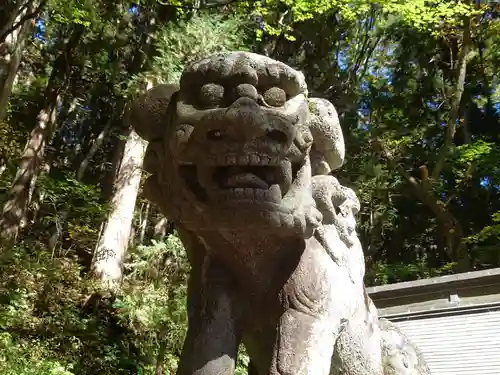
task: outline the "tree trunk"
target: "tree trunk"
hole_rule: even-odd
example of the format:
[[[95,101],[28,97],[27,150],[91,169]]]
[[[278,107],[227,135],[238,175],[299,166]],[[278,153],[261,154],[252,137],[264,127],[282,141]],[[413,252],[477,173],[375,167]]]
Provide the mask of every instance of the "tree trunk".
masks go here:
[[[140,223],[140,229],[139,244],[142,245],[144,241],[146,231],[148,222],[150,206],[150,202],[147,202],[146,205],[142,219]]]
[[[121,280],[122,276],[122,265],[127,250],[136,200],[138,193],[142,171],[142,164],[147,142],[141,138],[132,130],[125,145],[123,155],[114,185],[114,192],[111,201],[111,208],[93,259],[92,270],[95,275],[112,286]]]
[[[82,180],[90,162],[96,153],[100,148],[105,139],[110,131],[111,130],[112,120],[109,120],[105,126],[95,139],[89,151],[85,157],[80,164],[76,176],[76,180],[81,181]]]
[[[155,370],[154,374],[157,375],[163,375],[164,373],[164,368],[165,356],[167,349],[167,342],[165,338],[165,333],[161,332],[160,331],[159,338],[159,348],[156,360]]]
[[[61,93],[67,85],[70,72],[72,53],[84,31],[83,27],[77,25],[70,36],[64,43],[63,51],[55,61],[45,92],[45,101],[38,115],[36,124],[30,135],[22,155],[19,167],[9,192],[9,198],[4,206],[0,220],[0,231],[3,241],[7,244],[14,243],[22,226],[22,222],[26,215],[26,211],[30,201],[30,191],[38,174],[40,165],[43,161],[46,145],[55,129],[58,108],[61,101]]]
[[[45,1],[28,1],[22,5],[21,1],[17,1],[13,6],[4,5],[5,9],[0,8],[0,46],[0,122],[5,117],[7,106],[13,86],[19,67],[21,61],[25,43],[33,30],[33,22]]]
[[[466,272],[471,270],[471,262],[467,247],[464,241],[464,233],[462,225],[449,210],[446,203],[439,199],[432,187],[432,181],[439,181],[454,141],[460,114],[460,108],[464,91],[468,61],[472,56],[471,25],[471,18],[465,18],[459,52],[454,66],[455,74],[454,90],[449,101],[450,108],[443,143],[438,151],[434,166],[429,177],[427,170],[427,166],[423,166],[426,174],[418,181],[403,169],[392,157],[380,140],[375,141],[393,169],[397,170],[407,181],[412,187],[417,197],[432,210],[437,220],[445,242],[446,251],[450,260],[456,262],[455,272]]]
[[[135,131],[131,130],[125,143],[121,159],[118,163],[117,173],[114,177],[113,190],[111,199],[111,209],[106,220],[102,234],[96,247],[91,266],[91,272],[110,288],[114,288],[122,280],[122,269],[132,230],[133,216],[142,173],[142,165],[147,144]],[[151,35],[155,25],[155,19],[151,16],[147,21],[146,31],[142,36],[139,49],[130,61],[129,72],[140,72],[147,68],[149,62],[148,57],[153,53],[152,39]],[[152,87],[152,82],[145,82],[145,91]]]
[[[167,234],[167,231],[169,223],[166,217],[161,217],[161,219],[155,224],[154,229],[154,233],[153,238],[157,241],[163,241]]]
[[[471,56],[471,44],[472,44],[470,32],[470,19],[466,19],[464,22],[464,27],[460,51],[454,68],[456,72],[454,91],[449,101],[450,105],[446,130],[444,137],[443,143],[438,153],[435,165],[432,171],[432,177],[435,181],[439,179],[443,168],[446,163],[446,159],[452,147],[457,127],[457,123],[460,113],[460,107],[465,86],[465,82],[468,62]]]
[[[94,141],[90,149],[81,162],[77,170],[76,177],[77,182],[82,180],[90,162],[94,156],[101,146],[104,140],[108,134],[111,128],[112,121],[111,120],[106,123],[104,128],[98,135]],[[61,212],[61,213],[58,217],[50,236],[48,240],[49,250],[54,251],[62,236],[64,227],[63,226],[67,220],[71,209],[71,205],[69,205],[68,208]]]

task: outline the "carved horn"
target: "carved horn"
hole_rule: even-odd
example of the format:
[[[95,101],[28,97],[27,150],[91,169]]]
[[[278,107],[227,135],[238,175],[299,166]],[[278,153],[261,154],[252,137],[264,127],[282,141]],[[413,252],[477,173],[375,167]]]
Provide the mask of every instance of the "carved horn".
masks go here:
[[[309,98],[311,117],[309,124],[314,141],[311,153],[311,159],[313,170],[313,175],[322,174],[328,174],[333,170],[340,168],[343,164],[345,155],[345,147],[343,135],[337,112],[332,103],[325,99],[319,98]]]
[[[128,120],[138,135],[149,142],[163,137],[167,123],[169,103],[174,95],[179,89],[178,85],[172,84],[161,84],[149,90],[134,101],[131,106],[128,115]]]

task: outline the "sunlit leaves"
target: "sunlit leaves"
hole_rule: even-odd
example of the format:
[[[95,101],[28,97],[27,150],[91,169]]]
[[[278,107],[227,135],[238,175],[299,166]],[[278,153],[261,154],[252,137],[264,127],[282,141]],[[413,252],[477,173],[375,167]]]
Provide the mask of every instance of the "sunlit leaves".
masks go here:
[[[467,243],[473,246],[473,254],[480,260],[482,264],[489,265],[496,265],[500,259],[500,255],[498,251],[498,243],[500,240],[500,210],[492,215],[492,224],[486,226],[476,233],[466,238]]]
[[[51,0],[50,8],[50,14],[53,21],[63,24],[69,24],[73,23],[83,25],[84,27],[97,26],[97,22],[99,21],[99,13],[98,13],[93,0],[71,0],[67,1],[63,0]]]
[[[249,32],[249,28],[247,22],[236,16],[226,16],[207,13],[203,13],[186,20],[182,20],[178,23],[173,23],[165,25],[153,36],[156,42],[157,53],[152,59],[152,66],[151,70],[143,72],[132,77],[127,83],[128,87],[125,94],[135,96],[140,83],[148,79],[152,79],[159,83],[174,83],[178,81],[185,66],[206,55],[227,50],[247,50],[246,43]]]
[[[404,22],[410,26],[420,31],[426,31],[434,34],[439,33],[439,30],[445,27],[456,26],[460,26],[463,22],[464,17],[469,17],[477,13],[475,7],[463,1],[457,0],[452,1],[446,0],[436,0],[432,1],[424,0],[403,1],[399,0],[383,0],[376,2],[389,13],[399,15]]]
[[[470,144],[466,144],[462,146],[457,146],[457,160],[462,163],[466,163],[475,162],[479,161],[492,152],[494,148],[494,144],[491,142],[486,142],[480,139]]]
[[[367,14],[375,6],[387,18],[395,16],[405,24],[418,30],[437,35],[445,28],[452,32],[454,27],[461,26],[465,17],[470,17],[478,14],[483,11],[466,2],[458,0],[436,0],[432,1],[424,0],[407,1],[403,0],[379,0],[375,1],[361,0],[348,1],[344,0],[291,0],[281,1],[274,0],[266,2],[265,6],[258,5],[256,1],[255,13],[264,19],[264,30],[270,35],[276,35],[282,33],[289,38],[293,38],[292,32],[295,24],[314,18],[324,13],[333,12],[345,21],[352,22]]]

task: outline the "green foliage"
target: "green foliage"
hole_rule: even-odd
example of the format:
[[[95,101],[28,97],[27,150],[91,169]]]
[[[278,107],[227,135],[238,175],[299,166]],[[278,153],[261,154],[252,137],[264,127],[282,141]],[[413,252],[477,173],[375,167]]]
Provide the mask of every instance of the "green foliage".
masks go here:
[[[491,154],[494,144],[491,142],[486,142],[480,139],[470,144],[467,144],[457,147],[458,154],[457,161],[461,163],[468,163],[481,161],[485,155]]]
[[[489,176],[491,183],[496,184],[500,181],[500,167],[498,163],[498,156],[500,153],[500,148],[493,142],[488,142],[482,139],[478,139],[471,143],[456,147],[454,166],[454,172],[458,183],[462,182],[467,176],[467,170],[471,165],[475,165],[476,173],[482,176]]]
[[[247,28],[243,19],[234,16],[226,17],[214,14],[205,13],[193,17],[188,21],[184,21],[176,25],[168,25],[161,29],[156,38],[159,55],[154,57],[154,75],[167,82],[177,82],[185,66],[202,57],[213,53],[230,50],[246,50]]]
[[[81,25],[88,28],[92,25],[94,27],[99,27],[100,16],[94,0],[72,0],[68,1],[56,0],[50,0],[49,14],[53,22],[55,22],[63,25],[72,23]]]
[[[77,355],[85,346],[84,341],[88,338],[92,339],[92,333],[86,333],[93,320],[91,316],[80,315],[79,309],[81,292],[87,292],[91,285],[81,281],[79,267],[71,261],[60,259],[51,259],[49,254],[40,251],[35,257],[25,248],[16,247],[2,252],[0,279],[0,319],[5,357],[0,363],[0,373],[39,374],[67,374],[72,374],[71,369],[75,363],[70,363],[67,359]]]
[[[75,375],[63,365],[56,360],[40,357],[40,354],[35,354],[32,350],[32,345],[26,345],[26,343],[17,343],[9,332],[0,333],[0,371],[5,375]]]
[[[245,375],[247,374],[247,370],[250,360],[250,359],[243,345],[241,345],[239,349],[237,362],[236,365],[235,371],[235,375]]]
[[[419,261],[410,264],[396,263],[377,263],[370,271],[370,276],[372,279],[372,283],[376,285],[383,285],[393,283],[416,280],[423,279],[445,275],[451,273],[455,264],[454,262],[450,262],[438,268],[429,268],[426,261],[425,256]]]
[[[185,296],[188,265],[184,250],[178,238],[172,235],[164,242],[156,242],[151,246],[140,246],[131,255],[126,265],[127,272],[121,289],[114,295],[102,295],[100,285],[84,275],[76,260],[68,258],[55,258],[42,249],[14,248],[3,252],[0,273],[0,344],[3,348],[0,357],[0,373],[5,374],[59,375],[124,374],[140,370],[145,375],[154,373],[159,348],[162,343],[166,343],[167,353],[164,365],[166,374],[175,370],[177,363],[176,353],[180,350],[186,329]]]
[[[273,36],[282,34],[290,40],[295,40],[294,31],[297,26],[304,22],[321,16],[328,13],[337,14],[337,18],[349,23],[354,23],[361,18],[365,17],[376,8],[380,12],[382,17],[396,19],[418,31],[428,33],[434,36],[439,36],[444,30],[448,31],[452,28],[462,25],[465,17],[471,17],[480,14],[482,10],[476,8],[472,5],[460,0],[455,1],[443,0],[434,1],[420,0],[411,1],[387,0],[370,1],[364,0],[337,0],[333,1],[323,0],[289,0],[285,1],[266,1],[265,7],[258,2],[253,10],[264,22],[264,28],[257,30],[257,36],[261,39],[263,32]]]
[[[425,0],[415,0],[411,2],[386,0],[376,2],[381,6],[389,13],[398,15],[405,23],[419,31],[428,32],[434,36],[438,36],[441,30],[462,25],[465,17],[470,17],[479,14],[481,11],[476,10],[473,4],[458,0],[457,1],[439,0],[430,2]]]
[[[184,20],[176,24],[168,24],[163,27],[153,36],[156,42],[157,52],[152,61],[152,70],[138,74],[129,83],[129,92],[134,93],[138,84],[152,78],[160,83],[174,83],[179,81],[183,69],[192,62],[204,56],[218,52],[232,50],[247,50],[249,27],[242,17],[234,16],[229,16],[207,13],[202,13],[192,17],[188,20]]]
[[[71,207],[76,215],[83,219],[88,215],[87,221],[91,221],[101,218],[106,206],[100,203],[101,197],[101,192],[100,188],[94,185],[86,184],[80,182],[74,178],[74,174],[69,172],[64,172],[56,178],[46,175],[40,179],[40,185],[44,193],[44,202],[53,209],[55,213]],[[55,220],[50,216],[45,216],[45,220]]]
[[[17,159],[19,157],[22,145],[21,140],[22,138],[20,133],[13,128],[8,123],[0,122],[0,166],[9,164],[12,166]]]
[[[494,224],[485,227],[479,232],[474,235],[470,236],[468,239],[469,242],[479,242],[484,241],[493,237],[496,241],[500,239],[500,211],[492,214],[492,221]]]
[[[101,190],[98,186],[91,184],[85,184],[76,180],[73,172],[63,172],[55,174],[44,175],[40,178],[39,185],[39,192],[43,197],[41,211],[42,219],[39,221],[47,227],[55,227],[59,231],[64,233],[63,242],[71,242],[73,247],[83,249],[89,253],[93,248],[98,235],[99,228],[95,226],[95,223],[104,220],[105,216],[108,211],[108,204],[102,202]]]
[[[466,242],[472,245],[472,252],[477,260],[477,262],[483,266],[490,266],[499,262],[500,260],[500,255],[498,251],[498,244],[500,241],[500,211],[493,213],[491,218],[492,224],[486,226],[476,233],[466,238]]]
[[[161,343],[165,343],[167,353],[175,353],[181,350],[187,324],[186,305],[186,289],[189,266],[184,248],[178,237],[170,234],[163,243],[154,241],[151,246],[140,246],[130,254],[130,258],[126,266],[127,273],[125,277],[126,282],[123,287],[123,296],[116,299],[114,305],[121,313],[120,318],[123,325],[127,324],[129,329],[135,333],[138,340],[136,344],[151,352]],[[169,358],[170,366],[175,364],[174,358]]]

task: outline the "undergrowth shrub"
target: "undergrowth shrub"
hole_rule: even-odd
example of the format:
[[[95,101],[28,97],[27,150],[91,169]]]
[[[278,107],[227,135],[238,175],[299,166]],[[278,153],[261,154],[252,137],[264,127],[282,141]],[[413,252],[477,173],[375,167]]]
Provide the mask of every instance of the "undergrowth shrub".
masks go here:
[[[170,235],[162,242],[154,242],[149,246],[139,246],[130,252],[125,268],[125,273],[121,288],[112,295],[102,290],[99,283],[86,275],[76,256],[54,254],[43,248],[16,247],[9,249],[0,249],[0,348],[0,375],[130,375],[174,374],[178,361],[187,327],[186,294],[189,265],[182,243],[176,235]],[[245,375],[249,357],[241,350],[236,371],[238,375]]]
[[[170,374],[177,366],[177,357],[186,331],[185,295],[188,266],[182,245],[176,236],[170,236],[162,243],[139,247],[133,251],[127,264],[123,287],[113,295],[102,292],[98,283],[85,276],[77,262],[68,257],[57,258],[44,249],[33,249],[18,247],[2,251],[0,262],[0,374],[32,375],[153,374],[158,365],[159,350],[163,349],[163,359],[164,374]]]

